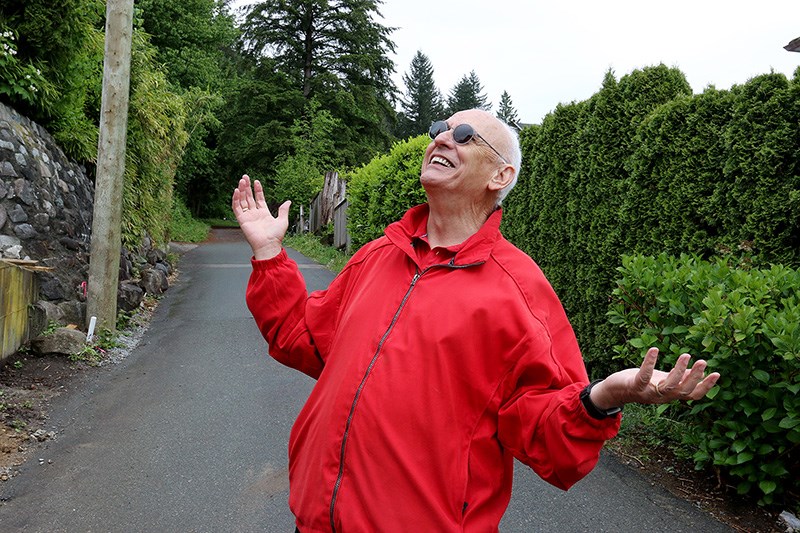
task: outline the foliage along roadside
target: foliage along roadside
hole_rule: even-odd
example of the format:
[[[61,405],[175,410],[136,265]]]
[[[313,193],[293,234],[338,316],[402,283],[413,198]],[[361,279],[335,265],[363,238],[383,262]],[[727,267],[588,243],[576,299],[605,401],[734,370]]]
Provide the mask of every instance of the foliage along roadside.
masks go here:
[[[42,97],[30,99],[18,94],[3,94],[4,101],[47,128],[70,158],[87,163],[91,175],[96,154],[102,82],[104,2],[97,0],[73,0],[69,2],[51,2],[47,0],[11,0],[0,7],[0,29],[4,35],[12,34],[18,45],[17,61],[36,67],[53,89],[37,91]],[[185,125],[187,116],[186,100],[171,90],[164,73],[155,58],[156,51],[148,36],[137,26],[133,32],[128,140],[123,198],[122,239],[125,247],[136,248],[146,234],[161,245],[168,241],[168,219],[172,204],[173,178],[188,137]]]
[[[336,273],[340,272],[344,267],[351,256],[335,248],[323,244],[316,236],[308,234],[290,234],[285,237],[282,245],[293,249],[321,264],[326,268]]]
[[[623,256],[609,321],[619,327],[626,341],[614,348],[615,356],[628,365],[639,364],[642,350],[657,345],[665,362],[672,364],[682,352],[707,359],[709,370],[721,372],[720,381],[707,397],[688,405],[670,405],[671,416],[687,422],[691,429],[681,435],[683,443],[695,451],[693,458],[698,468],[710,465],[723,470],[733,478],[740,494],[759,492],[762,503],[770,504],[788,494],[800,492],[800,479],[790,473],[800,471],[800,294],[800,270],[775,265],[765,270],[731,265],[729,259],[718,258],[712,263],[687,254],[677,258],[663,254],[656,256]]]
[[[419,136],[405,141],[396,143],[387,154],[377,157],[362,167],[346,175],[348,190],[348,230],[351,236],[353,249],[357,249],[367,242],[380,236],[388,224],[399,219],[407,209],[425,201],[425,195],[419,180],[420,169],[425,150],[430,140],[427,136]]]
[[[700,95],[691,95],[680,71],[660,66],[634,71],[617,81],[608,75],[602,89],[588,100],[560,106],[537,127],[522,131],[523,165],[519,187],[505,202],[504,234],[539,263],[561,297],[593,373],[602,374],[618,367],[609,355],[619,333],[604,320],[621,254],[697,253],[707,258],[721,252],[749,253],[756,265],[780,264],[800,266],[800,156],[796,141],[800,136],[800,79],[789,81],[781,74],[765,74],[727,92],[710,88]]]

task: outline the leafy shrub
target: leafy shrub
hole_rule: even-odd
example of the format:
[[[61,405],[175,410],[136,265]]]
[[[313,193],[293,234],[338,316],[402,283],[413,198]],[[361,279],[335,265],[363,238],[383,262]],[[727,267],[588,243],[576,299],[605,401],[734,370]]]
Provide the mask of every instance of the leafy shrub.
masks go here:
[[[37,89],[31,98],[17,91],[7,94],[4,100],[15,109],[48,129],[68,156],[81,162],[94,161],[96,154],[103,65],[103,18],[105,3],[101,0],[64,0],[57,2],[46,0],[7,0],[0,4],[0,18],[3,22],[3,31],[11,31],[16,42],[17,58],[20,65],[28,65],[27,74],[34,80],[38,71],[41,82],[33,84]]]
[[[193,218],[188,208],[179,198],[174,198],[170,221],[170,239],[174,241],[183,242],[201,242],[205,240],[208,235],[210,227],[208,223]]]
[[[155,50],[146,34],[139,30],[134,30],[133,35],[131,65],[131,92],[128,122],[125,178],[123,200],[122,239],[125,246],[133,250],[147,233],[160,246],[168,239],[169,216],[173,205],[173,185],[176,169],[181,159],[188,136],[185,126],[186,116],[186,100],[171,90],[164,73],[158,69],[155,59]]]
[[[348,227],[354,250],[380,236],[387,225],[397,220],[411,207],[425,201],[425,193],[419,181],[420,173],[425,150],[431,140],[426,136],[421,136],[396,143],[386,155],[377,157],[362,167],[346,176],[348,187]]]
[[[19,59],[15,33],[0,24],[0,94],[5,95],[12,100],[19,99],[31,105],[38,105],[44,108],[49,108],[52,104],[52,100],[55,88],[44,76],[41,69],[43,65],[38,61],[28,61]]]
[[[708,397],[682,409],[680,417],[700,429],[684,433],[685,443],[696,448],[694,459],[698,468],[708,465],[718,467],[736,480],[738,493],[745,494],[759,489],[762,503],[770,504],[784,494],[798,491],[800,481],[795,474],[800,469],[800,338],[800,271],[780,266],[763,269],[734,268],[723,258],[710,263],[685,254],[678,259],[663,254],[657,257],[624,256],[609,320],[621,329],[624,343],[615,347],[616,355],[630,365],[640,363],[643,350],[650,346],[657,346],[671,365],[682,352],[706,359],[710,370],[719,371],[722,377]]]

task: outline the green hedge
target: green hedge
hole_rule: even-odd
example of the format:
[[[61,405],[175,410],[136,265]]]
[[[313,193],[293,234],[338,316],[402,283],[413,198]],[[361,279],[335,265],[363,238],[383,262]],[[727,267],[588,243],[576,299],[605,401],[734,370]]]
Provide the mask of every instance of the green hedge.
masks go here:
[[[513,192],[505,202],[510,215],[506,217],[504,231],[515,244],[532,256],[543,269],[560,296],[583,348],[584,355],[597,372],[608,372],[609,339],[614,337],[605,320],[615,267],[623,250],[626,227],[620,223],[620,212],[629,187],[626,181],[628,162],[638,147],[637,130],[642,121],[659,107],[677,98],[691,95],[691,89],[681,71],[661,65],[635,71],[617,81],[611,73],[607,74],[600,91],[584,102],[562,105],[546,117],[532,140],[523,138],[523,166],[520,181],[528,184]]]
[[[683,434],[684,442],[698,451],[693,455],[698,468],[713,464],[734,479],[740,494],[750,493],[758,487],[762,503],[770,503],[800,489],[800,415],[800,270],[777,266],[766,269],[734,268],[723,258],[710,263],[688,255],[677,258],[663,254],[656,256],[624,256],[619,271],[620,276],[609,318],[621,331],[626,342],[613,350],[628,365],[639,365],[647,347],[656,345],[671,365],[684,352],[707,360],[709,369],[722,373],[718,385],[707,397],[688,406],[673,406],[696,430]]]
[[[348,228],[354,249],[382,235],[385,227],[400,218],[410,207],[425,202],[425,194],[419,180],[425,149],[431,140],[426,136],[420,136],[394,145],[388,154],[377,157],[362,167],[346,175],[348,190]]]

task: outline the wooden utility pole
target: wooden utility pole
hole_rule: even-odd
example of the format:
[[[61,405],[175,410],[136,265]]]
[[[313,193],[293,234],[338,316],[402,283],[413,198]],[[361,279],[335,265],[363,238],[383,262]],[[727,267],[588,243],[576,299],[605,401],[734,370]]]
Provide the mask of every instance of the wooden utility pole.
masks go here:
[[[97,316],[97,326],[114,331],[116,327],[117,297],[121,244],[121,225],[123,182],[124,177],[128,110],[129,100],[133,5],[133,0],[107,0],[105,36],[105,51],[100,126],[95,187],[87,303],[87,325],[93,316]]]

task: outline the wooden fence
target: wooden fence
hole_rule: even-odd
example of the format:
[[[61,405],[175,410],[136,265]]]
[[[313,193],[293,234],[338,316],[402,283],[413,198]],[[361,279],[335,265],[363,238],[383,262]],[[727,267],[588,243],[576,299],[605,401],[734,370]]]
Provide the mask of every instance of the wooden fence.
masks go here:
[[[347,211],[348,203],[346,199],[337,205],[334,211],[334,246],[340,249],[344,248],[346,252],[349,252],[351,248],[351,241],[349,233],[347,229]]]
[[[300,218],[296,224],[297,231],[302,233],[306,231],[317,234],[327,227],[332,221],[334,225],[333,245],[338,248],[343,248],[348,252],[350,248],[350,239],[347,229],[347,215],[346,184],[344,180],[340,179],[337,172],[327,172],[325,177],[322,191],[315,196],[310,205],[308,217],[306,221],[303,207],[301,206]]]

